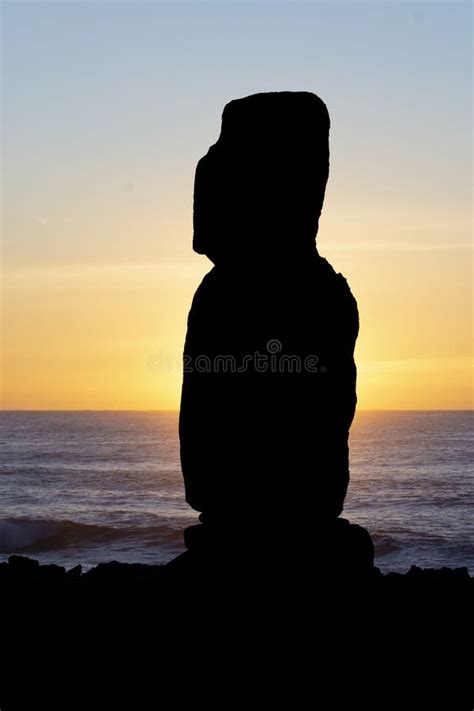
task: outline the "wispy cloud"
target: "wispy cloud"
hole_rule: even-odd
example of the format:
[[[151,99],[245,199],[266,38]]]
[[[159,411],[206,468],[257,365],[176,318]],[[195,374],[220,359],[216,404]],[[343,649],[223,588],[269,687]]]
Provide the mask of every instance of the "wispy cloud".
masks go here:
[[[472,364],[472,357],[468,355],[461,356],[440,356],[412,358],[389,360],[368,361],[358,360],[357,367],[359,374],[372,374],[404,372],[404,373],[421,372],[430,372],[430,373],[450,371],[452,372],[456,371],[469,369]]]
[[[151,280],[155,282],[162,279],[185,279],[189,277],[194,280],[210,269],[210,264],[197,264],[190,261],[165,260],[159,262],[137,263],[117,263],[62,265],[48,265],[26,266],[5,268],[2,275],[4,287],[31,286],[47,283],[65,286],[77,286],[84,284],[106,282],[118,284],[129,284],[133,282],[143,283]]]
[[[420,243],[398,242],[366,242],[344,243],[329,243],[324,245],[324,249],[328,251],[334,251],[357,252],[361,251],[372,252],[389,252],[393,253],[406,252],[455,251],[468,251],[472,249],[472,244],[469,242],[435,243]]]

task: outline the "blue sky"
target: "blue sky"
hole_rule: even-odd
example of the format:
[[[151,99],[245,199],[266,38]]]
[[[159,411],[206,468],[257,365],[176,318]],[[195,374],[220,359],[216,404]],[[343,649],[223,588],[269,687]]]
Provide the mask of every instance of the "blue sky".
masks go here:
[[[442,202],[448,211],[470,200],[471,43],[470,4],[454,2],[193,3],[125,2],[8,2],[4,4],[3,127],[7,239],[5,256],[8,263],[105,260],[112,246],[107,228],[103,230],[103,245],[88,242],[86,231],[94,220],[110,221],[112,209],[121,223],[144,212],[159,225],[154,239],[135,237],[144,254],[185,253],[189,245],[183,239],[185,230],[190,228],[190,200],[195,162],[218,135],[221,111],[227,100],[258,91],[302,88],[319,94],[327,102],[332,119],[332,167],[328,198],[334,193],[349,210],[382,203],[390,210],[435,209]],[[128,235],[121,236],[116,234],[116,255],[128,259]],[[72,234],[61,242],[53,226],[55,221]],[[74,221],[85,232],[82,241],[70,224]],[[46,219],[51,227],[50,238],[43,228]]]

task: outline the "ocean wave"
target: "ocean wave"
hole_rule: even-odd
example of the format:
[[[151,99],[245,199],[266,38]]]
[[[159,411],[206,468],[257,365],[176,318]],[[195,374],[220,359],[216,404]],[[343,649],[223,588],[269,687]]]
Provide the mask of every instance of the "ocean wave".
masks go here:
[[[377,556],[384,556],[399,550],[403,547],[402,543],[398,541],[392,536],[386,534],[376,533],[372,533],[372,538]]]
[[[182,538],[182,529],[167,523],[149,527],[113,527],[80,523],[68,520],[28,519],[6,519],[0,521],[0,553],[6,554],[15,553],[30,553],[108,545],[120,541],[131,543],[136,541],[143,545],[163,545],[174,543]]]

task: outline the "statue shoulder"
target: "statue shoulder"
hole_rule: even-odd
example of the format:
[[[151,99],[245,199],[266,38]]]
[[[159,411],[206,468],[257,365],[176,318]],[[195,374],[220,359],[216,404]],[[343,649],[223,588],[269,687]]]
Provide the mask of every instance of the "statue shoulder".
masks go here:
[[[355,300],[347,280],[345,276],[341,273],[336,271],[326,258],[319,256],[319,266],[324,275],[334,286],[339,292]]]
[[[357,303],[346,278],[342,273],[336,272],[332,265],[323,257],[320,257],[320,268],[328,282],[333,296],[333,303],[338,304],[341,317],[350,324],[350,331],[356,339],[359,331],[359,315]]]

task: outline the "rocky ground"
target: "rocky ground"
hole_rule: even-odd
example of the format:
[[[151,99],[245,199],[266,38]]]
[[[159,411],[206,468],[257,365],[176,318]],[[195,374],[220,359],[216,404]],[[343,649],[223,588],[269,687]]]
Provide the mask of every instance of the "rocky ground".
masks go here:
[[[0,711],[28,711],[32,709],[193,709],[286,709],[293,711],[308,709],[442,709],[460,711],[473,709],[472,658],[474,581],[465,568],[432,570],[413,567],[405,574],[383,574],[375,567],[361,575],[319,567],[312,561],[284,562],[250,568],[244,562],[214,561],[204,570],[195,570],[186,558],[168,567],[110,562],[83,572],[79,566],[70,570],[15,555],[0,565]]]
[[[102,584],[126,584],[133,583],[165,586],[177,578],[177,573],[170,566],[119,563],[115,561],[100,564],[84,572],[80,565],[67,570],[63,566],[53,565],[42,565],[36,560],[24,556],[12,555],[7,562],[0,563],[0,586],[6,587],[17,584],[26,585],[50,585],[59,586],[68,585],[90,586]],[[443,568],[439,569],[423,568],[414,565],[404,574],[393,572],[383,575],[375,565],[371,572],[364,576],[364,583],[391,588],[413,588],[423,586],[433,586],[474,592],[474,578],[469,575],[467,568]]]

